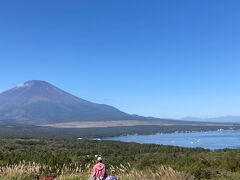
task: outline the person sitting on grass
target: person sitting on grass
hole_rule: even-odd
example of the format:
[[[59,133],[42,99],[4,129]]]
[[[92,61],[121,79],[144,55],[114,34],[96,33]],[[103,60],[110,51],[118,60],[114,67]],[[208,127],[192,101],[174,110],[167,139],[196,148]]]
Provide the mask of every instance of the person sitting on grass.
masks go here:
[[[108,175],[107,176],[107,172],[105,164],[103,164],[102,159],[103,158],[99,157],[97,159],[97,163],[94,165],[92,173],[93,180],[105,180],[105,179]]]

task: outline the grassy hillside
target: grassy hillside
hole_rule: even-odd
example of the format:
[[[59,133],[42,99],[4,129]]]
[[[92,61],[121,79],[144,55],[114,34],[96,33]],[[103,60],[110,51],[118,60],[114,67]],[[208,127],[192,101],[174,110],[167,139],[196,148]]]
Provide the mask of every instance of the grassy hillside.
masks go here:
[[[113,173],[117,176],[119,180],[137,180],[141,179],[146,180],[154,180],[158,179],[173,180],[193,180],[194,178],[192,175],[181,172],[174,170],[170,167],[167,167],[161,166],[155,170],[145,169],[147,170],[142,170],[130,169],[129,167],[125,167],[121,165],[120,167],[112,168],[114,167],[109,168],[111,173]],[[36,178],[36,174],[40,174],[42,174],[38,176],[41,178],[52,176],[50,175],[43,175],[40,171],[43,167],[42,165],[35,163],[21,163],[21,164],[13,166],[9,166],[2,168],[0,175],[1,180],[17,179],[18,180],[32,180],[35,176]],[[66,168],[60,172],[58,172],[58,175],[53,177],[55,177],[59,180],[86,180],[90,179],[91,170],[89,165],[89,168],[83,171],[79,168],[73,169]]]
[[[145,179],[163,179],[172,176],[178,176],[184,179],[192,179],[193,177],[197,179],[240,179],[240,150],[227,150],[211,151],[199,148],[187,148],[156,145],[144,145],[133,143],[124,143],[108,141],[75,140],[71,139],[0,139],[0,163],[1,171],[0,175],[1,179],[12,179],[9,177],[23,177],[23,179],[33,178],[37,174],[44,176],[50,173],[56,173],[63,179],[85,179],[88,177],[96,155],[102,155],[106,163],[111,174],[117,175],[125,180],[140,176],[149,176]]]

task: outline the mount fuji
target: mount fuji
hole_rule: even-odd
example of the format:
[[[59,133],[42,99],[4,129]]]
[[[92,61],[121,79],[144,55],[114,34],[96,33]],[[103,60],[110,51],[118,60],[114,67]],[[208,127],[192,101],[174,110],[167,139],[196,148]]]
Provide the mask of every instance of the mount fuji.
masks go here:
[[[0,122],[24,123],[25,124],[47,124],[51,123],[72,122],[93,121],[136,120],[147,120],[150,118],[135,115],[131,115],[127,113],[121,111],[115,107],[103,104],[99,104],[95,103],[82,99],[64,91],[45,81],[33,80],[21,84],[0,94]]]

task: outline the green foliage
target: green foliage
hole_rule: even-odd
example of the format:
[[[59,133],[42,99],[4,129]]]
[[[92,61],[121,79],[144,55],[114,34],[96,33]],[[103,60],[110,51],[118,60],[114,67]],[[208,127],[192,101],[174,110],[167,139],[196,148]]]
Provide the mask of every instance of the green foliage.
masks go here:
[[[188,148],[169,146],[147,144],[125,143],[110,141],[96,141],[84,139],[83,140],[71,139],[0,139],[0,167],[13,164],[17,164],[23,161],[28,162],[35,162],[47,166],[43,173],[47,174],[48,173],[60,171],[64,166],[68,166],[68,169],[74,169],[78,166],[82,169],[89,169],[89,164],[93,164],[96,155],[102,155],[106,164],[113,167],[128,166],[129,162],[132,168],[138,170],[143,170],[147,169],[156,170],[160,165],[169,166],[176,170],[192,174],[198,179],[214,179],[226,177],[230,179],[234,177],[240,178],[240,150],[230,150],[230,149],[214,151],[207,150],[200,148]]]

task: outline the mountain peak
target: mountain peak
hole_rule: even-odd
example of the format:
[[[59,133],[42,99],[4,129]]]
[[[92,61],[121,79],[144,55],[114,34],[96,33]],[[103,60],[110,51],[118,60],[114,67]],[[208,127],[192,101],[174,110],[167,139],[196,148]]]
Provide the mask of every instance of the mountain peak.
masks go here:
[[[47,82],[48,81],[38,80],[31,80],[27,81],[23,84],[51,84]]]
[[[15,88],[22,88],[26,87],[39,86],[54,86],[49,83],[45,81],[39,80],[30,80],[28,81],[27,81],[23,83],[21,83],[15,86]]]
[[[54,122],[84,121],[95,120],[117,120],[132,119],[136,119],[136,118],[115,108],[111,106],[93,103],[83,99],[79,98],[64,91],[45,81],[39,80],[31,80],[20,84],[15,87],[0,94],[0,120],[7,120],[11,119],[15,122],[24,122],[32,124],[38,124]]]

